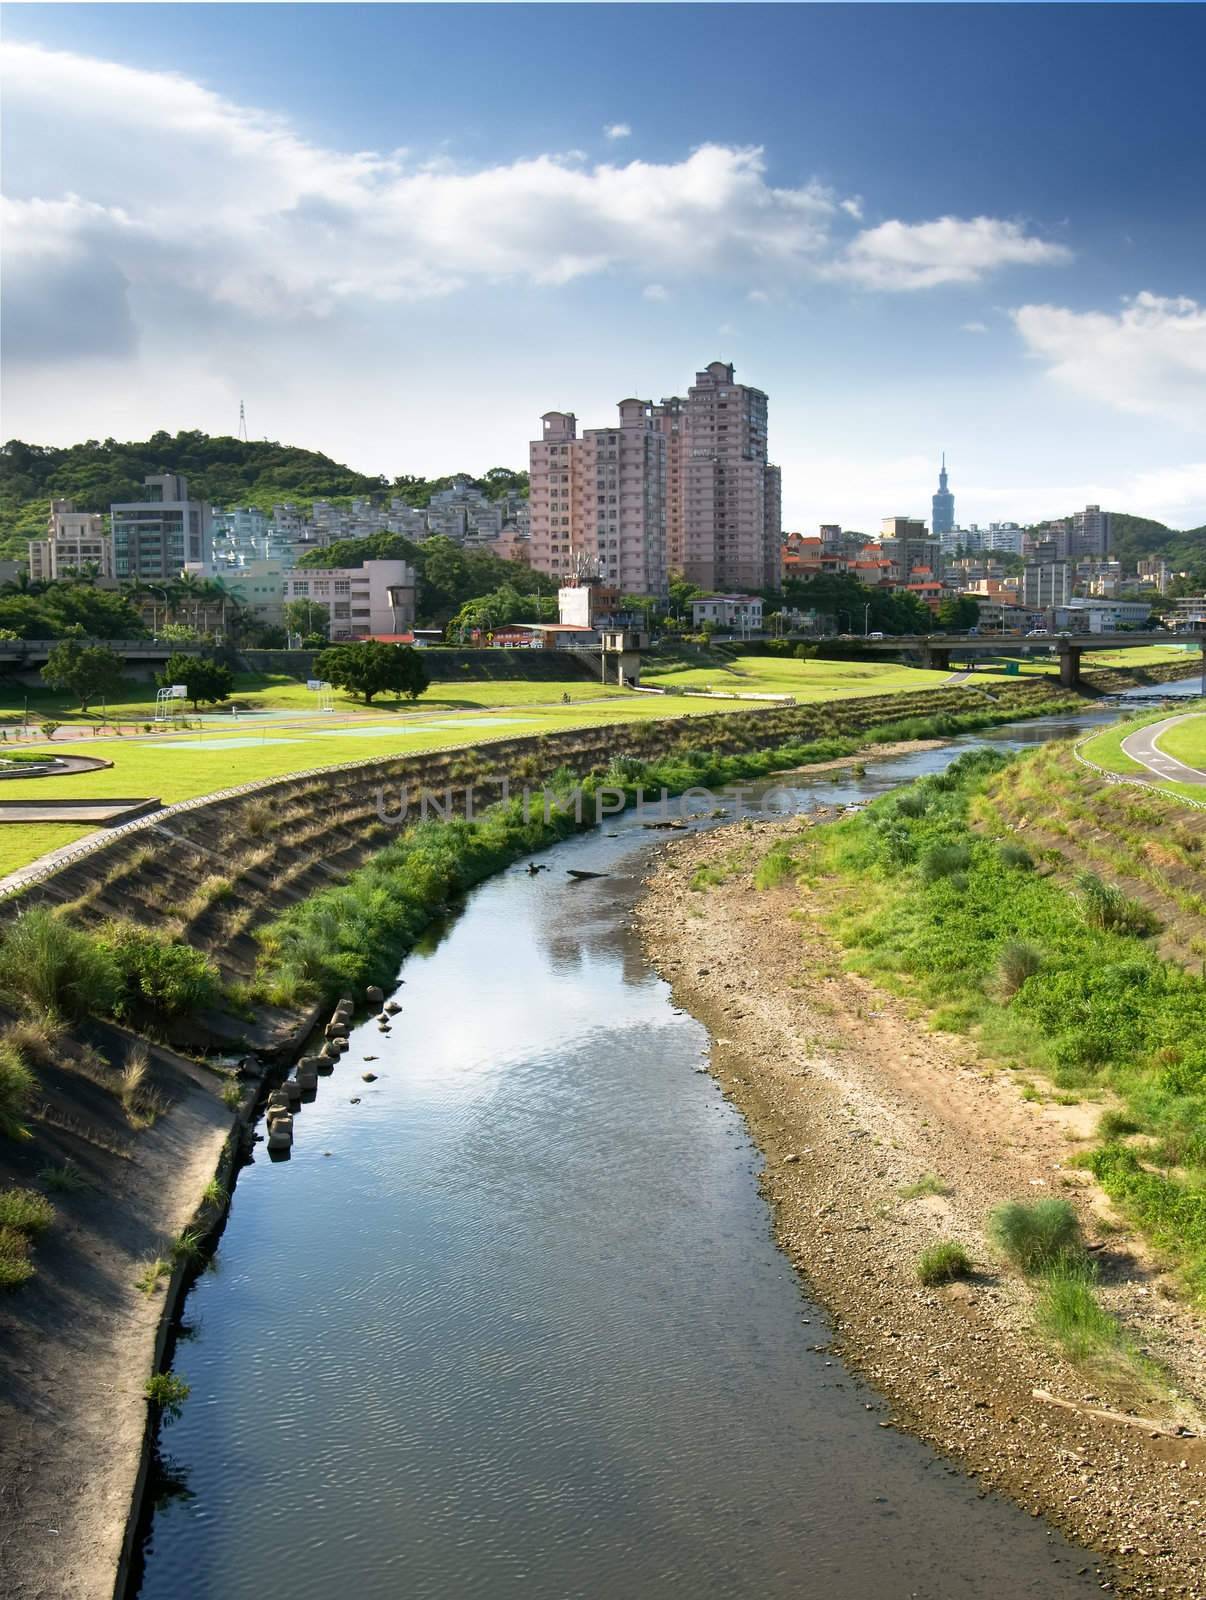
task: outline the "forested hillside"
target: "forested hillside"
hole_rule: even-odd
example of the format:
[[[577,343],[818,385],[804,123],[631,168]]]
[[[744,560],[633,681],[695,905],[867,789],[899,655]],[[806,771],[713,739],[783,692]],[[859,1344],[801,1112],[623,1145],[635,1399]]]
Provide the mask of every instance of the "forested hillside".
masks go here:
[[[25,556],[27,538],[42,536],[50,498],[71,498],[79,509],[107,511],[110,503],[137,499],[145,475],[163,471],[183,473],[189,480],[191,493],[220,506],[255,505],[269,511],[274,502],[288,500],[308,506],[313,499],[342,500],[364,495],[397,496],[413,506],[425,506],[432,494],[452,483],[452,477],[430,479],[405,474],[394,479],[358,473],[320,453],[267,441],[247,441],[190,431],[173,435],[160,431],[144,442],[90,441],[67,447],[47,447],[11,440],[0,452],[0,556]],[[464,473],[493,499],[511,490],[527,491],[527,474],[495,467],[478,480]]]

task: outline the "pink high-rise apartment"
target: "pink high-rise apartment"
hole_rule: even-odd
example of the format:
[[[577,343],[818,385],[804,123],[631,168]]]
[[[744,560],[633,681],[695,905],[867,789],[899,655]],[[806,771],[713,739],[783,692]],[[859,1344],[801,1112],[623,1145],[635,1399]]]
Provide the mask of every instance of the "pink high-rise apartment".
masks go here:
[[[580,439],[573,413],[545,413],[542,437],[530,445],[531,563],[537,569],[564,580],[580,570],[585,562],[625,593],[663,595],[669,570],[683,572],[688,580],[710,590],[778,588],[781,577],[780,470],[767,461],[767,396],[761,391],[735,382],[733,366],[716,361],[697,375],[686,399],[671,396],[657,404],[632,398],[619,402],[619,427],[586,430]]]
[[[768,463],[767,396],[763,391],[735,382],[733,365],[715,361],[698,374],[687,395],[684,468],[683,567],[685,578],[707,590],[778,588],[781,578],[781,469]]]
[[[588,570],[626,594],[663,597],[667,586],[666,519],[666,440],[654,423],[652,404],[632,397],[618,403],[618,424],[577,433],[577,419],[572,413],[548,412],[542,418],[542,437],[530,444],[530,547],[532,567],[564,580]]]

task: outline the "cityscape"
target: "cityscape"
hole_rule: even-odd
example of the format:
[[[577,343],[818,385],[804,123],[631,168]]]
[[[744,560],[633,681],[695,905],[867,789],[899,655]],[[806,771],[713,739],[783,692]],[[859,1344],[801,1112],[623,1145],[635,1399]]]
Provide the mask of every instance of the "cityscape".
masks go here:
[[[0,534],[0,1595],[9,1600],[931,1600],[1203,1600],[1206,1565],[1206,450],[1206,7],[1193,4],[413,3],[3,3]]]

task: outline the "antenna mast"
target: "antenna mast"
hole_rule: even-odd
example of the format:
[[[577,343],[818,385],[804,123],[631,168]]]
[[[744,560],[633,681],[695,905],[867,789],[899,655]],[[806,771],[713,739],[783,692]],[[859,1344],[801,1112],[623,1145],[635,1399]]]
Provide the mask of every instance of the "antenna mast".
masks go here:
[[[248,442],[248,435],[245,416],[244,402],[240,401],[239,410],[239,417],[238,438],[243,442]]]

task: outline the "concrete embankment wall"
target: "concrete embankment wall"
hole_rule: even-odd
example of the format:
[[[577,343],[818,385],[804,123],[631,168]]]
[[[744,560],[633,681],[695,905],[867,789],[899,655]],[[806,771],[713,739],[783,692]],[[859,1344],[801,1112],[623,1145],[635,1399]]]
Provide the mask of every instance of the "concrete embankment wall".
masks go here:
[[[377,815],[383,790],[387,812],[396,812],[403,787],[415,799],[421,789],[440,794],[451,789],[454,812],[462,808],[466,789],[472,786],[479,808],[496,796],[505,777],[514,788],[537,788],[559,768],[568,767],[580,778],[621,753],[650,759],[701,748],[731,754],[767,748],[792,740],[858,735],[872,725],[904,717],[976,710],[985,703],[977,692],[964,687],[708,716],[677,717],[483,742],[479,747],[366,760],[251,785],[238,791],[173,807],[63,861],[6,906],[37,901],[69,907],[75,920],[88,927],[114,916],[132,917],[209,950],[227,979],[250,976],[258,953],[252,930],[291,905],[345,877],[395,834],[395,826]],[[1035,707],[1059,694],[1056,685],[1033,680],[993,689],[994,707]]]

